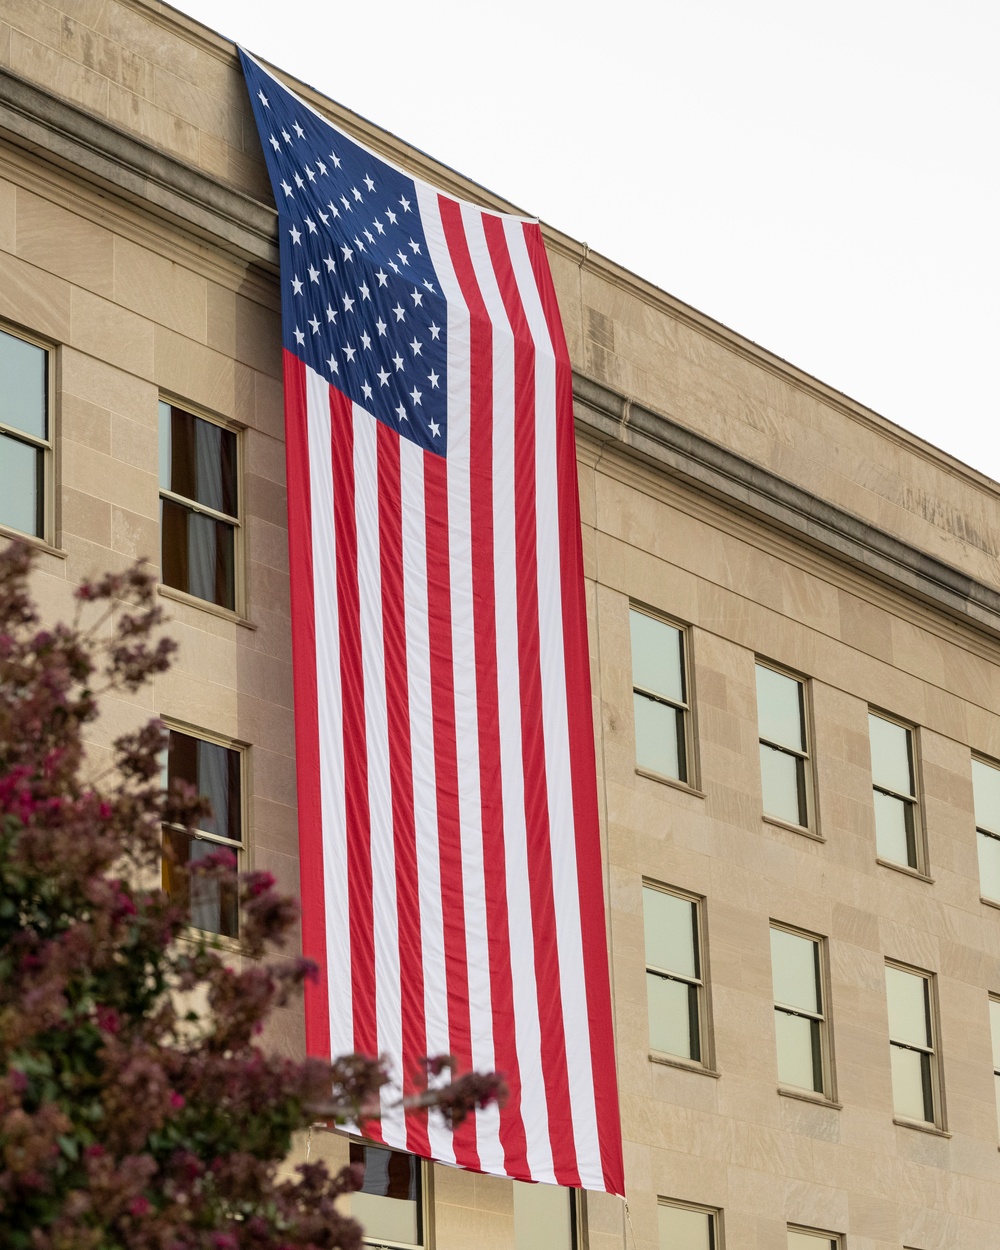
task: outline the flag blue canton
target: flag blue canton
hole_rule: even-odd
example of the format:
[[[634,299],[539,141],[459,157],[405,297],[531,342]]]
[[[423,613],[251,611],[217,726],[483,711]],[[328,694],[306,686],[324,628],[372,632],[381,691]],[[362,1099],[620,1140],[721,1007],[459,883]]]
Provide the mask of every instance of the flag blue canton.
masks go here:
[[[413,179],[361,148],[240,53],[279,216],[283,345],[370,414],[420,446],[443,455],[447,448],[447,306],[429,253]]]

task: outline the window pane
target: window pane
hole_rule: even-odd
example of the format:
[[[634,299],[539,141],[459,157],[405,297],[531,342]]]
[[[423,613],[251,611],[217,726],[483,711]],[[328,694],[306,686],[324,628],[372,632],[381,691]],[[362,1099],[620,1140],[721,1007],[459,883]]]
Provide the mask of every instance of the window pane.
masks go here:
[[[5,435],[0,435],[0,523],[24,533],[39,536],[43,534],[42,481],[44,453],[31,445]]]
[[[775,1015],[776,1040],[779,1080],[782,1084],[818,1092],[823,1090],[820,1026],[818,1021],[776,1010]]]
[[[916,868],[916,847],[912,804],[874,789],[873,794],[875,814],[877,854],[884,859]]]
[[[160,486],[166,489],[231,516],[237,515],[236,470],[236,434],[161,401],[159,409],[160,419]],[[169,438],[164,431],[169,426]]]
[[[678,702],[686,702],[682,666],[682,642],[679,630],[643,613],[630,610],[633,684]]]
[[[658,1210],[659,1218],[659,1250],[713,1250],[714,1242],[713,1218],[711,1213],[664,1205],[660,1205]]]
[[[756,665],[756,678],[759,736],[772,742],[798,750],[805,750],[804,721],[802,710],[802,687],[801,682],[761,665]]]
[[[235,533],[233,527],[203,514],[198,514],[170,500],[161,499],[161,578],[163,583],[198,597],[231,609],[235,607]]]
[[[772,974],[775,1002],[806,1011],[820,1013],[822,1009],[819,990],[818,959],[818,944],[810,939],[772,927],[771,935]]]
[[[573,1234],[570,1191],[565,1188],[548,1184],[531,1184],[515,1181],[513,1185],[515,1250],[573,1250]]]
[[[241,842],[240,755],[238,751],[171,729],[168,744],[168,782],[178,779],[188,782],[212,803],[212,815],[203,819],[200,826],[205,831]]]
[[[762,742],[760,746],[760,757],[763,803],[764,812],[768,815],[794,824],[805,826],[807,822],[804,779],[804,762],[801,758],[773,748]]]
[[[47,354],[43,349],[0,331],[0,423],[14,427],[41,439],[47,439],[46,372]]]
[[[902,794],[913,795],[914,791],[910,753],[910,732],[901,726],[870,713],[869,720],[873,780],[878,784]]]
[[[700,976],[696,932],[696,903],[653,888],[643,887],[643,904],[645,943],[645,962],[667,971],[694,978]]]
[[[890,1039],[908,1044],[929,1048],[931,1039],[927,985],[926,978],[886,965],[886,980]]]
[[[989,1004],[992,1041],[993,1065],[996,1070],[1000,1071],[1000,1001],[990,999]]]
[[[925,1053],[906,1049],[896,1046],[890,1046],[894,1111],[898,1115],[921,1121],[933,1122],[933,1107],[930,1076],[930,1057]]]
[[[200,839],[174,829],[164,829],[163,883],[167,892],[194,926],[209,932],[234,937],[238,934],[238,906],[236,885],[198,877],[190,878],[183,870],[185,866],[221,849],[218,843]]]
[[[683,736],[684,732],[683,713],[667,705],[655,701],[639,693],[634,693],[635,730],[636,736],[636,759],[638,766],[668,777],[684,780],[686,776],[686,767]]]
[[[805,1233],[794,1230],[788,1230],[788,1250],[836,1250],[837,1243],[835,1240],[822,1235]]]
[[[361,1190],[350,1196],[350,1212],[363,1226],[366,1240],[395,1242],[410,1245],[420,1244],[419,1179],[418,1163],[415,1157],[407,1154],[351,1141],[350,1146],[350,1160],[352,1164],[363,1164],[364,1178]]]
[[[700,1061],[697,987],[650,973],[646,973],[649,1022],[649,1039],[651,1048],[668,1054]]]
[[[972,763],[972,772],[975,808],[976,825],[1000,834],[1000,770],[973,758]]]
[[[987,898],[1000,901],[1000,840],[985,833],[978,833],[977,838],[981,887],[981,894]]]

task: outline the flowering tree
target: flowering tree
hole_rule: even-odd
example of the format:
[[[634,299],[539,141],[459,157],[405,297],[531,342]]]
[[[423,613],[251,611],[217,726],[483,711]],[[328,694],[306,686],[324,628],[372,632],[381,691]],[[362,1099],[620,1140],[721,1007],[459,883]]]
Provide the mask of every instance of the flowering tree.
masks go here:
[[[304,960],[267,960],[295,924],[296,904],[278,894],[266,872],[239,875],[243,969],[235,971],[209,942],[186,931],[185,917],[158,885],[164,821],[193,830],[205,809],[190,788],[162,789],[160,763],[166,733],[156,720],[114,743],[114,765],[103,778],[87,778],[83,735],[106,691],[133,692],[169,665],[174,643],[154,637],[161,622],[154,581],[140,566],[78,587],[75,622],[42,630],[28,590],[29,550],[16,544],[0,553],[0,1242],[8,1250],[321,1250],[358,1247],[362,1230],[336,1208],[336,1199],[360,1183],[351,1168],[331,1176],[322,1163],[301,1165],[290,1180],[278,1176],[294,1132],[315,1121],[375,1115],[385,1075],[379,1061],[358,1056],[296,1062],[266,1054],[257,1039],[268,1012],[297,992],[313,968]],[[501,1091],[498,1078],[471,1074],[413,1100],[454,1122]],[[176,870],[232,883],[236,862],[225,851]],[[449,1062],[428,1061],[435,1075]]]

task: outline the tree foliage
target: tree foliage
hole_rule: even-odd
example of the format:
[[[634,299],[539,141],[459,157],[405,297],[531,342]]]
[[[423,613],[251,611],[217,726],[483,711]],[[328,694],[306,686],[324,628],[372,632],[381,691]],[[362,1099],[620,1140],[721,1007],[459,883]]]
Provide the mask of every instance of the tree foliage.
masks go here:
[[[15,544],[0,555],[0,1242],[10,1250],[290,1250],[294,1247],[355,1250],[361,1229],[338,1209],[337,1199],[360,1183],[351,1168],[332,1176],[322,1163],[302,1165],[289,1179],[278,1174],[294,1133],[316,1120],[375,1116],[386,1075],[382,1064],[368,1057],[293,1061],[270,1054],[259,1044],[263,1023],[271,1009],[288,1002],[313,970],[305,960],[275,956],[296,920],[296,907],[261,871],[239,875],[241,960],[235,961],[186,928],[185,917],[160,887],[161,824],[170,821],[192,831],[205,809],[189,787],[161,788],[164,727],[155,720],[115,741],[113,766],[101,777],[89,777],[84,737],[104,694],[134,692],[169,666],[174,643],[157,635],[161,619],[153,578],[140,566],[78,586],[74,622],[42,629],[29,592],[30,553]],[[471,1074],[413,1101],[454,1121],[501,1092],[498,1079]],[[201,859],[191,871],[231,881],[236,863],[227,851]],[[436,1075],[449,1061],[439,1058],[427,1064]]]

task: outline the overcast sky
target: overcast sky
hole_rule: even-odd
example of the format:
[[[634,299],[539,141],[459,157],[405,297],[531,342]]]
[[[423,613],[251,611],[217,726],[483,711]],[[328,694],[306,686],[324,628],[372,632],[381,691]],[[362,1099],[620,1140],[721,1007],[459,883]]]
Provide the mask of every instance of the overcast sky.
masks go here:
[[[337,0],[181,0],[178,7],[398,136],[991,476],[1000,479],[1000,405],[995,374],[1000,342],[1000,169],[1000,2],[989,0],[624,0],[589,6],[544,0],[373,0],[359,5]]]

